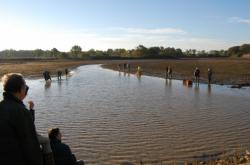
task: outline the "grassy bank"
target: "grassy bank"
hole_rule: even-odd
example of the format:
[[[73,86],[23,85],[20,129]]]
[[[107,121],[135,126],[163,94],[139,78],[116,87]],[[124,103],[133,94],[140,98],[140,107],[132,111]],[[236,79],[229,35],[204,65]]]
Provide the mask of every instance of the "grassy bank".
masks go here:
[[[56,75],[57,71],[60,70],[64,71],[65,68],[69,68],[72,69],[81,65],[94,64],[104,64],[103,67],[109,69],[118,70],[118,64],[131,63],[131,73],[135,73],[138,65],[142,67],[143,73],[145,75],[161,77],[165,78],[165,68],[170,65],[173,69],[173,79],[186,79],[193,80],[193,71],[195,67],[199,67],[201,71],[201,81],[207,82],[207,69],[210,67],[213,71],[213,83],[220,84],[243,84],[250,83],[250,59],[234,59],[226,58],[200,59],[168,59],[154,60],[150,59],[146,60],[84,60],[69,60],[47,59],[24,59],[0,60],[0,76],[6,73],[14,72],[22,73],[26,77],[41,77],[44,70],[50,71],[52,75]]]
[[[137,66],[141,66],[144,75],[156,76],[165,78],[165,68],[170,65],[173,69],[173,79],[186,79],[193,80],[193,72],[196,66],[200,69],[201,73],[201,82],[207,82],[207,69],[212,67],[213,73],[213,78],[212,82],[218,84],[243,84],[250,83],[250,60],[244,59],[237,59],[221,58],[219,59],[181,59],[173,60],[175,59],[169,60],[131,60],[123,61],[131,64],[131,73],[135,73]],[[115,70],[118,70],[118,67],[119,61],[104,65],[103,67]]]
[[[20,73],[27,77],[31,78],[36,77],[42,77],[42,73],[46,70],[48,70],[51,74],[52,75],[56,75],[58,70],[64,71],[65,69],[66,68],[73,69],[77,67],[82,65],[93,64],[104,64],[109,62],[107,61],[94,61],[74,60],[68,60],[48,59],[13,59],[11,60],[0,60],[0,76],[4,75],[6,73]]]

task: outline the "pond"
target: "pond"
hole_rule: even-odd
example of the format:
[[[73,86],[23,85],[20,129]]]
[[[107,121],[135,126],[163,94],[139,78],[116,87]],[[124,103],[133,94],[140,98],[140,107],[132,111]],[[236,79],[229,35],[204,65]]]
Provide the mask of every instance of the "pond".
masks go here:
[[[88,65],[79,67],[73,71],[71,76],[60,81],[53,79],[52,83],[45,85],[44,79],[27,80],[27,83],[30,87],[29,95],[24,102],[31,100],[35,101],[36,117],[36,126],[39,133],[46,134],[48,127],[59,127],[63,134],[63,141],[70,146],[77,158],[82,159],[88,164],[120,164],[123,162],[130,162],[138,165],[140,161],[149,163],[159,161],[166,164],[172,162],[179,163],[189,160],[209,157],[214,155],[218,156],[231,154],[242,147],[246,148],[250,147],[249,136],[250,138],[250,91],[248,88],[242,89],[232,89],[226,86],[201,84],[197,86],[188,87],[183,85],[182,81],[165,79],[146,76],[139,78],[132,74],[126,74],[104,69],[99,65]]]

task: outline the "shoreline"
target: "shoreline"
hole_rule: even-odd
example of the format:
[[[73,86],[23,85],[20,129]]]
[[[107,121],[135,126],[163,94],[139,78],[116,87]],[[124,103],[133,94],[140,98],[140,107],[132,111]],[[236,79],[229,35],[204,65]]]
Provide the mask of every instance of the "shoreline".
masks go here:
[[[207,75],[207,68],[211,67],[214,72],[211,84],[222,85],[228,85],[233,88],[237,88],[246,87],[250,86],[250,60],[220,59],[190,59],[186,60],[185,58],[180,60],[158,60],[144,61],[126,61],[131,64],[131,69],[130,73],[136,74],[137,66],[141,66],[142,70],[142,75],[164,78],[162,79],[166,79],[165,74],[165,68],[170,65],[173,69],[173,75],[172,79],[179,80],[189,80],[194,82],[193,70],[197,65],[201,71],[200,83],[208,84]],[[115,64],[106,64],[102,65],[103,68],[110,69],[115,71],[119,71],[118,66],[119,62]],[[127,72],[127,70],[124,70],[122,65],[121,72]],[[236,68],[232,68],[233,65]]]
[[[83,65],[96,64],[100,64],[102,68],[118,71],[118,64],[130,63],[131,69],[130,73],[135,73],[137,66],[141,66],[143,74],[144,75],[163,78],[165,79],[165,70],[166,66],[171,66],[173,69],[173,79],[180,80],[189,80],[193,81],[193,68],[196,66],[200,67],[201,73],[200,83],[207,83],[207,78],[206,71],[208,67],[211,67],[214,72],[212,80],[212,84],[223,85],[231,85],[231,87],[240,88],[246,86],[250,86],[250,60],[234,59],[210,59],[164,59],[158,60],[160,59],[130,60],[83,60],[61,59],[57,60],[53,59],[44,59],[40,60],[32,59],[25,59],[0,60],[0,76],[6,73],[20,73],[29,79],[43,78],[42,74],[46,69],[51,73],[51,76],[57,76],[57,71],[60,70],[64,73],[64,69],[67,68],[71,70]],[[123,68],[120,70],[123,72]]]
[[[24,59],[20,60],[19,59],[15,59],[13,60],[1,60],[0,63],[0,76],[2,77],[4,74],[9,73],[21,73],[25,78],[32,79],[43,78],[43,73],[45,70],[49,71],[51,76],[53,77],[57,77],[57,71],[59,71],[59,70],[63,72],[63,76],[65,74],[64,70],[66,69],[73,70],[80,66],[84,65],[95,64],[101,64],[106,62],[104,61],[94,61],[74,60],[52,60],[48,59],[44,60],[34,60],[36,59],[28,60]]]

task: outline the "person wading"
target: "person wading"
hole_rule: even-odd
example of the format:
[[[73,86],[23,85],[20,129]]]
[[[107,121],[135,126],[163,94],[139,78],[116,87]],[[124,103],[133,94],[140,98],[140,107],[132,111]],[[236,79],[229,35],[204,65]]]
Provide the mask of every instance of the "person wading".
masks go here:
[[[211,68],[208,68],[208,84],[211,84],[212,79],[212,75],[213,73]]]
[[[200,75],[200,71],[198,67],[196,67],[196,69],[194,71],[195,80],[196,84],[199,84]]]

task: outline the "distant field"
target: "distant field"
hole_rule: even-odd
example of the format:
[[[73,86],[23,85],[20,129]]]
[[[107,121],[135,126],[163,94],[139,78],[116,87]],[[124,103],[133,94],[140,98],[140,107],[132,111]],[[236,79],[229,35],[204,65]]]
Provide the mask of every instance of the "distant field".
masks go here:
[[[207,82],[207,69],[211,67],[214,73],[213,76],[213,83],[222,84],[233,84],[250,83],[250,60],[242,59],[226,59],[228,58],[219,59],[213,58],[215,59],[189,59],[167,60],[138,60],[126,61],[131,63],[131,72],[134,73],[136,72],[136,66],[142,66],[143,74],[147,75],[151,75],[159,77],[165,77],[165,68],[170,65],[173,69],[173,77],[176,79],[186,79],[193,80],[193,72],[196,66],[201,70],[201,79],[203,82]],[[110,64],[104,66],[105,68],[109,68],[117,71],[117,66],[119,62]]]
[[[0,60],[0,76],[1,76],[6,73],[20,73],[27,77],[42,77],[42,73],[46,70],[50,71],[51,75],[56,75],[58,70],[64,71],[66,67],[67,68],[74,68],[81,65],[89,64],[93,64],[100,63],[99,61],[92,61],[72,60],[44,60],[24,59],[17,59],[15,60]]]
[[[193,79],[193,71],[196,66],[200,68],[201,72],[201,80],[205,82],[207,81],[207,71],[208,67],[212,68],[214,74],[213,79],[213,83],[222,84],[229,84],[250,83],[250,60],[244,58],[230,59],[218,59],[182,59],[174,60],[170,59],[156,60],[91,60],[87,61],[81,60],[36,60],[32,59],[4,60],[0,60],[0,76],[4,75],[3,74],[12,72],[21,73],[27,77],[41,77],[44,70],[50,71],[52,75],[56,75],[57,71],[60,70],[64,71],[65,68],[74,68],[81,65],[92,64],[104,64],[103,67],[115,70],[118,70],[118,64],[129,63],[131,64],[131,72],[135,74],[137,66],[142,66],[143,74],[153,76],[161,77],[165,77],[165,68],[170,65],[173,69],[173,77],[176,79]]]

